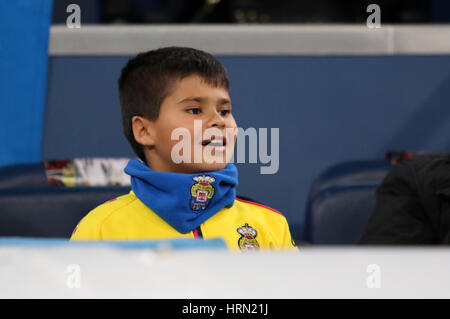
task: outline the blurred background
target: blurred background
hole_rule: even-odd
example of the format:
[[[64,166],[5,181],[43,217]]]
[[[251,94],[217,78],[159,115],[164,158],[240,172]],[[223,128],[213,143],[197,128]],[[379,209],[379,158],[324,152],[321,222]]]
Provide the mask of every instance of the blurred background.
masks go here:
[[[83,8],[83,19],[85,23],[97,23],[108,24],[119,23],[128,24],[181,23],[365,23],[367,18],[366,7],[372,3],[376,3],[382,8],[383,16],[383,23],[443,23],[450,22],[450,2],[445,0],[349,0],[345,1],[327,0],[166,0],[79,0],[75,2]],[[54,0],[53,23],[65,23],[66,19],[65,8],[76,1],[64,0]]]

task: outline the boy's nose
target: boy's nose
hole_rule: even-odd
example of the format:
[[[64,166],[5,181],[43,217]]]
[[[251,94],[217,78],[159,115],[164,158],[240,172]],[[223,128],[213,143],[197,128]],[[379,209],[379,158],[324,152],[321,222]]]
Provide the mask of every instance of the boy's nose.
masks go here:
[[[216,111],[208,120],[207,127],[216,127],[221,128],[225,126],[225,121],[223,117],[219,114]]]

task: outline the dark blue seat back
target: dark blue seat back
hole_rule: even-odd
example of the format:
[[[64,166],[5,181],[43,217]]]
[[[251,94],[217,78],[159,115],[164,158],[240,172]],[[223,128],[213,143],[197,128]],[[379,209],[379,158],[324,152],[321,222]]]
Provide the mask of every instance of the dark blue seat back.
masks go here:
[[[0,190],[4,189],[17,188],[44,187],[47,186],[47,182],[45,170],[45,167],[43,163],[32,163],[28,164],[19,164],[0,167]]]
[[[361,235],[375,204],[375,192],[378,184],[367,185],[339,186],[333,186],[324,190],[318,194],[311,203],[310,207],[309,226],[309,241],[313,244],[335,245],[352,244],[356,244]]]
[[[386,160],[357,160],[353,161],[349,161],[340,163],[333,165],[328,168],[316,178],[311,187],[310,193],[309,197],[313,197],[326,188],[338,185],[368,184],[379,183],[384,177],[392,166],[390,162]]]
[[[75,187],[71,188],[61,187],[43,187],[45,188],[11,189],[6,189],[0,190],[0,236],[40,237],[55,238],[69,238],[78,222],[91,210],[97,206],[109,200],[129,192],[130,187]]]
[[[373,209],[375,200],[374,192],[392,166],[390,162],[385,160],[358,160],[339,163],[328,168],[313,182],[306,205],[306,227],[305,232],[307,241],[314,244],[356,244],[368,218]]]

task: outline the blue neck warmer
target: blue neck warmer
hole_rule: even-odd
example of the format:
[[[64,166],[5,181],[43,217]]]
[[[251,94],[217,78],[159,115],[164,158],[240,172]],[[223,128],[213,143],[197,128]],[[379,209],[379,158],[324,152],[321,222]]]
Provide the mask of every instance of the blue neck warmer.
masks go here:
[[[131,183],[132,189],[136,196],[148,207],[162,218],[166,222],[181,233],[186,233],[191,231],[198,227],[209,218],[225,207],[232,207],[236,196],[236,192],[235,187],[238,181],[236,165],[229,164],[222,170],[215,171],[196,174],[189,174],[162,172],[155,172],[144,163],[138,160],[131,160],[125,168],[124,171],[131,176]]]

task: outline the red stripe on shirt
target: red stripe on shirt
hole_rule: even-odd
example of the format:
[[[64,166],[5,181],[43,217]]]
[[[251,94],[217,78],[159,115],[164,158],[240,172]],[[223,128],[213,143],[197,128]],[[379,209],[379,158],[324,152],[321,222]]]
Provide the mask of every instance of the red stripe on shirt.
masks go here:
[[[244,200],[239,198],[236,198],[236,200],[247,203],[253,204],[258,206],[263,207],[279,214],[283,216],[284,217],[285,217],[282,213],[270,207],[266,206],[265,205],[253,202]]]
[[[193,232],[194,238],[199,238],[199,235],[197,229],[194,229]]]

